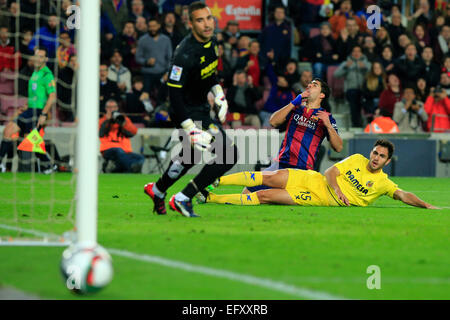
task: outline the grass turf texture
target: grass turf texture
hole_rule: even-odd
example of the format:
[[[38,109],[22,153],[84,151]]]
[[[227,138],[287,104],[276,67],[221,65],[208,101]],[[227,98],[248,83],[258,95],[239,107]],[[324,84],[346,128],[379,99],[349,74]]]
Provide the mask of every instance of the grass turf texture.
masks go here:
[[[168,209],[168,216],[157,216],[152,213],[152,202],[143,192],[144,184],[158,177],[147,175],[99,175],[99,190],[98,240],[104,247],[121,249],[259,277],[352,299],[450,299],[450,260],[449,243],[450,209],[450,179],[436,178],[392,178],[402,189],[414,192],[425,201],[446,208],[438,211],[413,208],[383,196],[372,206],[365,208],[342,208],[283,206],[259,206],[245,207],[211,204],[197,205],[193,208],[202,218],[188,219]],[[58,269],[63,248],[21,247],[0,247],[0,285],[9,286],[45,298],[68,299],[300,299],[293,295],[225,279],[170,268],[113,255],[114,278],[111,284],[98,294],[86,297],[75,296],[66,290]],[[14,184],[12,174],[2,174],[0,178],[0,223],[60,234],[71,228],[72,224],[66,217],[73,194],[70,174],[55,174],[52,189],[49,176],[35,175],[34,200],[40,202],[32,208],[29,204],[31,191],[30,174],[18,174]],[[370,290],[366,288],[367,268],[370,264],[381,267],[381,290]],[[191,177],[185,177],[169,190],[169,196],[183,187]],[[241,187],[220,187],[218,193],[240,192]],[[15,187],[19,223],[14,222],[13,208]],[[47,203],[51,193],[58,202],[52,209]],[[15,236],[14,232],[0,229],[0,236]]]

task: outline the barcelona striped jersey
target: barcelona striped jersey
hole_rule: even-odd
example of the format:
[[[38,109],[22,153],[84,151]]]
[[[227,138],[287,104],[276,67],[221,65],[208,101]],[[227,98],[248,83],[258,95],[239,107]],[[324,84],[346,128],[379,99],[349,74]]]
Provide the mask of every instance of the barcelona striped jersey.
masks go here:
[[[279,163],[289,167],[293,167],[299,169],[310,170],[314,170],[314,165],[318,155],[321,143],[325,137],[329,138],[327,129],[322,120],[320,120],[316,114],[320,111],[326,111],[322,108],[311,109],[303,106],[298,106],[291,111],[286,118],[288,122],[285,136],[280,149],[277,160]],[[334,129],[338,132],[338,130],[335,119],[329,114],[330,121]]]

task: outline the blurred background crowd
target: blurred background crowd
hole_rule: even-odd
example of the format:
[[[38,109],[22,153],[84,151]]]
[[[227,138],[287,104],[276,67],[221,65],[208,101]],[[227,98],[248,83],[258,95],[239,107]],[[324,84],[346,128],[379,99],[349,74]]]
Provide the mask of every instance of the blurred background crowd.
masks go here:
[[[263,25],[261,30],[242,31],[238,21],[228,20],[224,29],[216,29],[218,44],[218,78],[225,89],[229,107],[226,125],[233,128],[268,127],[270,114],[288,104],[297,94],[302,92],[314,77],[324,78],[331,87],[332,95],[326,105],[329,111],[348,118],[348,127],[366,129],[366,131],[389,130],[390,123],[396,125],[400,132],[450,131],[450,52],[450,5],[446,1],[424,0],[417,1],[283,0],[268,0],[263,3]],[[171,127],[166,82],[172,55],[178,44],[189,31],[188,0],[101,0],[100,112],[104,114],[106,103],[111,99],[116,101],[121,112],[126,113],[137,127]],[[0,0],[0,97],[2,122],[6,122],[14,107],[27,95],[29,78],[33,71],[33,49],[38,44],[47,47],[49,59],[48,65],[54,74],[57,84],[57,106],[50,121],[55,126],[71,124],[75,120],[77,60],[77,53],[75,48],[76,30],[67,29],[66,21],[70,15],[66,9],[76,1]],[[367,10],[370,5],[378,5],[381,14],[380,27],[369,29],[367,21],[371,17]]]

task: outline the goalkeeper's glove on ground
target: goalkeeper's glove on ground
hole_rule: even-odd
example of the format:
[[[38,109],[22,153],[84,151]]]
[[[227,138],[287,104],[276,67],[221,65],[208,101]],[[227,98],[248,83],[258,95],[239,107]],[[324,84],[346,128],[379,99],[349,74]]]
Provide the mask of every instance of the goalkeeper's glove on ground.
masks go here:
[[[209,149],[211,145],[212,138],[211,134],[197,127],[192,120],[193,119],[187,119],[181,123],[182,128],[183,128],[188,135],[192,146],[201,151],[204,151]]]
[[[225,95],[221,86],[219,85],[214,85],[211,90],[215,97],[214,102],[218,110],[217,115],[221,123],[225,123],[226,116],[228,109],[228,104]]]

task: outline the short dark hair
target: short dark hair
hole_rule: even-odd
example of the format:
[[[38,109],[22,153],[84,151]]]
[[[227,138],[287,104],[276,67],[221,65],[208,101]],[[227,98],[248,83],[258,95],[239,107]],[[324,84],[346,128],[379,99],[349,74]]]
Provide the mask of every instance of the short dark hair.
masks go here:
[[[41,50],[45,52],[46,58],[48,55],[48,49],[44,46],[37,46],[34,48],[34,52],[38,50]]]
[[[327,99],[330,95],[330,89],[328,85],[323,79],[319,78],[314,78],[313,81],[317,81],[320,82],[321,86],[321,94],[322,92],[325,96],[325,98],[323,100]],[[308,69],[307,71],[309,71]]]
[[[200,1],[195,1],[189,5],[189,18],[192,22],[192,13],[195,11],[203,9],[209,7],[206,4]]]
[[[391,158],[394,152],[395,148],[393,143],[388,140],[384,139],[380,139],[375,142],[374,147],[379,146],[380,146],[384,147],[388,149],[388,159],[392,159]]]

